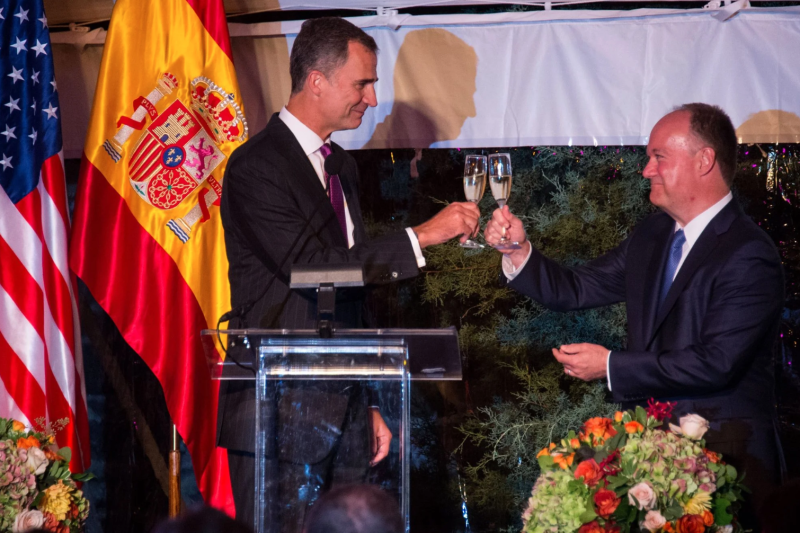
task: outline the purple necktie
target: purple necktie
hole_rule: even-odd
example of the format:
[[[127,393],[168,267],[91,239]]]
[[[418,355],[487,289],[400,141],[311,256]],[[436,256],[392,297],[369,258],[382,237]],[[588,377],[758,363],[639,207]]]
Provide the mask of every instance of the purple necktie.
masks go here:
[[[323,166],[323,171],[327,186],[328,194],[331,204],[336,215],[343,235],[349,244],[346,220],[344,200],[343,192],[340,180],[338,175],[328,175]],[[325,160],[332,152],[331,147],[327,142],[321,146],[319,150]]]

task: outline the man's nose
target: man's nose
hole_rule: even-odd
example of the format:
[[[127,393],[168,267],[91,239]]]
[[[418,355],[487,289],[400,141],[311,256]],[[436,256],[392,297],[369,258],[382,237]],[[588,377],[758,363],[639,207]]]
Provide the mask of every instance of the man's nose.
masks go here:
[[[364,95],[363,100],[369,107],[373,107],[377,106],[377,98],[375,89],[373,85],[369,85],[366,89]]]
[[[644,168],[642,172],[643,177],[650,179],[656,175],[657,175],[655,168],[656,167],[654,159],[651,158],[648,162]]]

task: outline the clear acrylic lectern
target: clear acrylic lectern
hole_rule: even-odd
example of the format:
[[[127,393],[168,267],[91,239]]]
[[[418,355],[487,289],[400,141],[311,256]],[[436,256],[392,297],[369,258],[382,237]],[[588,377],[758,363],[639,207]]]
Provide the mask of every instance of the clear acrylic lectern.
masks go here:
[[[461,364],[456,328],[430,329],[337,330],[332,338],[321,338],[316,330],[222,330],[206,330],[202,332],[204,344],[210,348],[227,339],[227,360],[213,365],[212,374],[216,380],[253,380],[255,391],[254,427],[255,483],[254,533],[292,531],[298,516],[330,485],[359,482],[374,483],[396,497],[408,530],[409,524],[410,380],[461,380]],[[375,410],[391,434],[388,456],[377,464],[369,465],[375,451],[368,435],[375,435]]]

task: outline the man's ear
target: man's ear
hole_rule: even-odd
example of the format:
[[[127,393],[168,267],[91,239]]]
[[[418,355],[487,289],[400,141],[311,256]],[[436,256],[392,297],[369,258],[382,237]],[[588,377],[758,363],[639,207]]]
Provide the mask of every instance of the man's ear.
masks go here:
[[[320,97],[324,84],[328,82],[323,73],[317,70],[312,70],[309,74],[306,80],[306,87],[314,96]]]
[[[716,155],[713,148],[706,146],[698,151],[698,170],[701,175],[706,175],[714,169],[716,165]]]

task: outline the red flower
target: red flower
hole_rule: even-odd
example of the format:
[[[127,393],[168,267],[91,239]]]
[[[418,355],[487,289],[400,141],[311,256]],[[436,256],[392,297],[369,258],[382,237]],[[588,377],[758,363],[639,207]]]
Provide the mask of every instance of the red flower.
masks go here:
[[[659,421],[670,419],[674,408],[677,404],[677,402],[658,402],[652,398],[648,400],[648,406],[646,409],[647,414],[655,418]]]
[[[590,459],[581,462],[576,469],[575,474],[575,479],[581,479],[583,476],[584,483],[589,486],[593,486],[597,484],[603,476],[603,474],[599,466],[594,459]]]
[[[618,474],[621,469],[611,463],[613,463],[619,458],[620,454],[619,450],[615,450],[605,458],[599,465],[600,468],[605,476],[614,475]]]
[[[678,533],[705,533],[705,526],[703,518],[701,515],[685,515],[679,519],[677,523],[677,527]]]
[[[599,525],[598,521],[593,521],[586,524],[582,525],[578,531],[578,533],[606,533],[603,527]]]
[[[617,498],[616,494],[614,491],[606,489],[599,489],[594,495],[593,497],[597,514],[606,520],[616,510],[620,503],[620,498]]]

